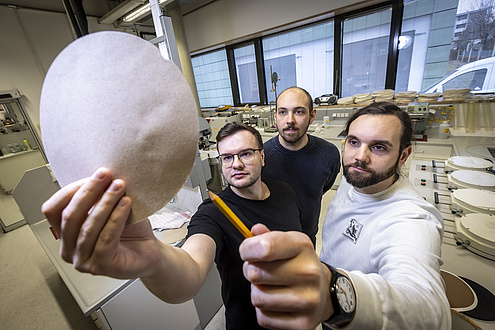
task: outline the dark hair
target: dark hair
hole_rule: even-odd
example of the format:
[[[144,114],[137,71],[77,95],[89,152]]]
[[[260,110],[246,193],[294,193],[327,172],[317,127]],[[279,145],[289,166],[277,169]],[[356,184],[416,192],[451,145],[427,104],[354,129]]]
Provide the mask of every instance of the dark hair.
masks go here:
[[[307,98],[308,108],[309,112],[312,112],[313,108],[313,100],[311,95],[305,89],[295,86],[293,86],[286,89],[279,94],[276,101],[276,109],[278,109],[278,98],[285,92],[294,89],[300,90],[300,91],[304,92]]]
[[[377,102],[369,105],[365,107],[360,109],[349,118],[347,122],[345,128],[345,132],[347,136],[349,130],[350,124],[360,116],[368,114],[371,115],[394,115],[398,117],[402,125],[402,133],[400,143],[400,153],[405,148],[411,144],[412,134],[412,123],[409,114],[405,111],[401,109],[393,103],[385,102]]]
[[[236,122],[231,122],[233,123],[228,123],[220,129],[216,137],[217,146],[223,139],[242,131],[247,131],[254,135],[258,143],[258,148],[263,150],[263,141],[261,136],[259,132],[254,128],[245,124]]]

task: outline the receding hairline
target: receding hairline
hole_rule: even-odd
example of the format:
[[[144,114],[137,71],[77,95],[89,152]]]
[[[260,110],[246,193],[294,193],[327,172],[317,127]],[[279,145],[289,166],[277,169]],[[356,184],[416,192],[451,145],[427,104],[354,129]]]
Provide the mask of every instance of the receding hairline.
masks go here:
[[[312,111],[313,109],[313,100],[310,94],[304,89],[300,87],[296,86],[291,86],[293,87],[289,87],[282,91],[278,96],[276,100],[276,109],[278,109],[278,102],[279,98],[287,92],[296,90],[297,91],[303,94],[307,100],[307,104],[306,105],[308,110]]]

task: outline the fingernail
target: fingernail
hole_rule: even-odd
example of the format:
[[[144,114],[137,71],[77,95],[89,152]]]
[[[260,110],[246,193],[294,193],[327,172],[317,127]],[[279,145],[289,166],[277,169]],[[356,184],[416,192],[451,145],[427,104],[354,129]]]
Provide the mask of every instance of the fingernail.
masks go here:
[[[96,180],[100,180],[104,178],[104,173],[103,169],[99,168],[94,174],[93,172],[92,179]]]
[[[122,197],[119,202],[118,205],[120,207],[122,207],[126,205],[127,203],[127,198],[123,197]]]
[[[110,186],[109,189],[109,191],[117,192],[118,191],[121,189],[121,185],[120,181],[116,180],[114,180]]]

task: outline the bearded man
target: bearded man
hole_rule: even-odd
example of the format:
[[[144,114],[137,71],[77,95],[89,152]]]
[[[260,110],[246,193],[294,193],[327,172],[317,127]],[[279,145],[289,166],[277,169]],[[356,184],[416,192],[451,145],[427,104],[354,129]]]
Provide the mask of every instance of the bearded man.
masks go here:
[[[314,121],[316,113],[311,96],[306,90],[298,87],[291,87],[281,92],[277,99],[276,110],[274,116],[279,134],[271,139],[264,143],[265,156],[267,161],[262,172],[262,178],[284,181],[290,185],[296,193],[301,210],[303,232],[309,236],[315,247],[318,228],[322,197],[332,186],[340,170],[340,155],[336,146],[325,140],[307,133],[309,125]]]

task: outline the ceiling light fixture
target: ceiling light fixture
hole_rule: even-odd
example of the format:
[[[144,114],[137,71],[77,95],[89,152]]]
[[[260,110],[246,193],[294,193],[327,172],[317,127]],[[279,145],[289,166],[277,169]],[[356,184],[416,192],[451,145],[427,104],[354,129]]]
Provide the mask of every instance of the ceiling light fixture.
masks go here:
[[[122,17],[122,21],[125,23],[130,23],[135,21],[149,14],[151,10],[150,8],[150,4],[148,1],[148,3],[142,6]],[[173,1],[174,0],[159,0],[160,7],[167,4]]]
[[[106,14],[97,20],[101,24],[111,24],[124,15],[139,6],[148,1],[146,0],[126,0],[117,6]]]

